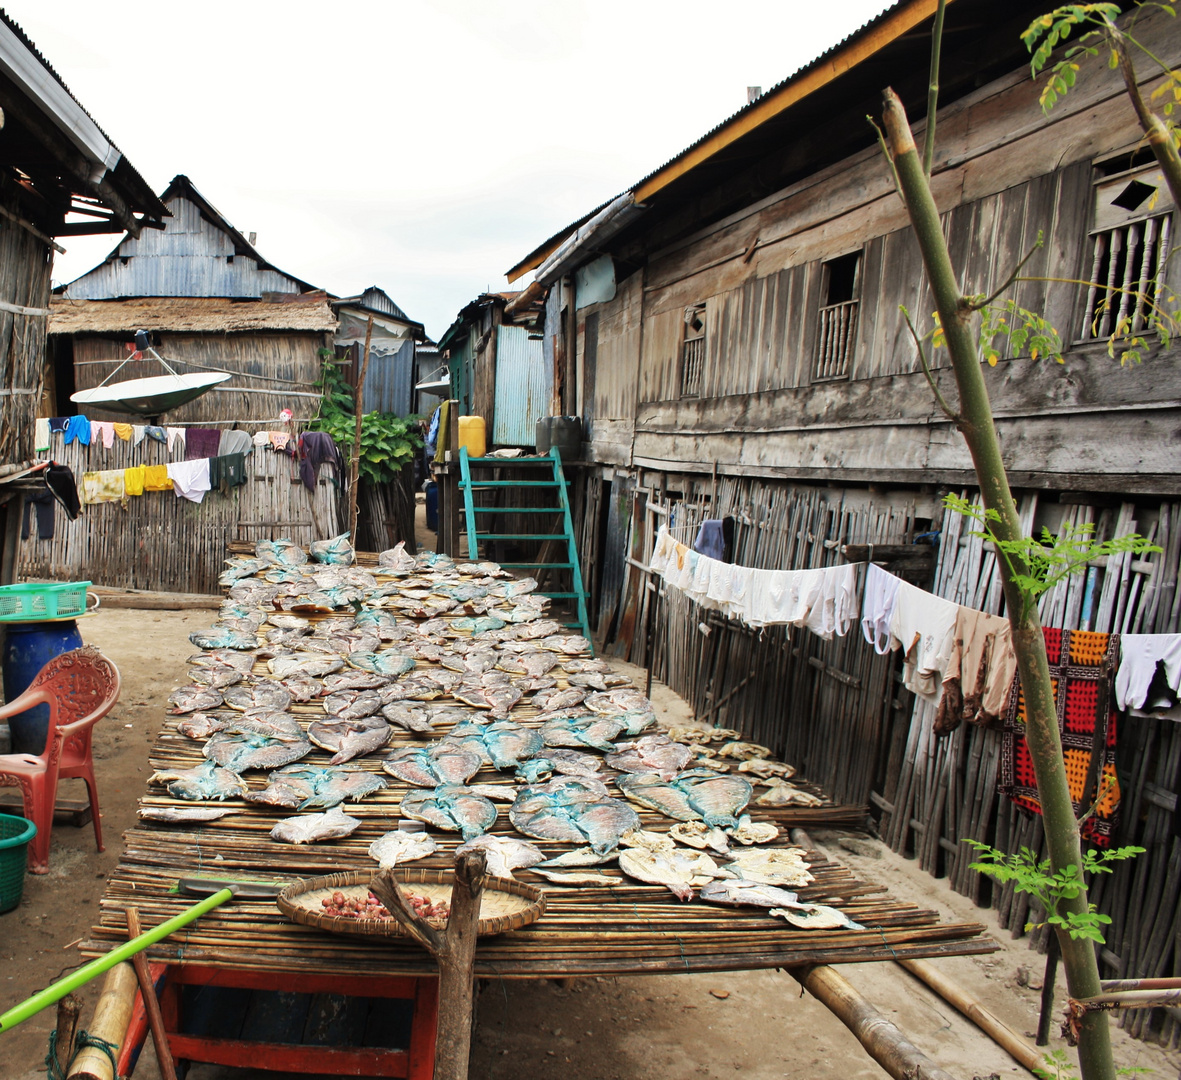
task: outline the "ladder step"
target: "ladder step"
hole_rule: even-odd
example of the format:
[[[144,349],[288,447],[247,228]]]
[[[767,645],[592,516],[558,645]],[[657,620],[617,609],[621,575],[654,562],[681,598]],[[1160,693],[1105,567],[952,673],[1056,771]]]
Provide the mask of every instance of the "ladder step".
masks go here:
[[[561,533],[513,534],[501,534],[479,531],[475,533],[477,539],[486,540],[528,540],[533,541],[548,540],[568,541],[568,537]]]
[[[553,460],[549,455],[533,456],[515,458],[481,457],[468,457],[468,464],[482,464],[502,467],[516,465],[541,466],[552,466]]]
[[[472,511],[476,513],[555,513],[560,514],[565,511],[562,507],[531,507],[519,508],[489,507],[473,506]],[[466,510],[462,506],[460,510]]]
[[[459,484],[460,489],[474,491],[502,487],[545,487],[556,488],[560,486],[567,486],[570,482],[565,480],[559,481],[555,480],[547,481],[475,481],[465,482],[461,480]]]
[[[533,568],[570,569],[575,565],[569,562],[504,562],[497,564],[504,568],[518,568],[522,569]]]
[[[574,592],[554,592],[539,590],[534,590],[535,594],[544,596],[551,599],[575,599],[585,594]]]

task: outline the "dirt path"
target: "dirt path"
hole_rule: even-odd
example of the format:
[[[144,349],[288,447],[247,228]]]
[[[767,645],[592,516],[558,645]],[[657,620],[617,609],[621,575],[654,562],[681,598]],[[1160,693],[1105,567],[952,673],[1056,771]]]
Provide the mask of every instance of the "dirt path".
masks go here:
[[[479,1080],[641,1080],[679,1076],[853,1080],[886,1076],[841,1024],[782,971],[551,981],[488,981],[482,988],[471,1075]],[[22,907],[0,918],[0,1007],[13,1005],[79,962],[74,944],[95,920],[106,877],[116,862],[123,832],[133,824],[136,801],[146,785],[148,750],[161,723],[165,697],[183,677],[189,631],[208,625],[210,612],[106,611],[83,623],[84,639],[99,646],[121,668],[124,690],[119,706],[96,730],[96,752],[107,852],[96,854],[90,828],[54,827],[50,875],[27,878]],[[997,927],[991,911],[979,909],[873,839],[852,840],[857,853],[842,846],[842,835],[813,833],[814,840],[865,879],[887,885],[895,896],[933,908],[949,919],[985,922],[1002,948],[989,956],[942,960],[937,963],[1018,1032],[1031,1032],[1036,1024],[1042,960]],[[846,966],[841,973],[933,1059],[958,1078],[1027,1075],[987,1038],[895,964]],[[20,1080],[43,1077],[47,1039],[54,1015],[51,1008],[0,1038],[6,1059],[0,1076]],[[1181,1055],[1132,1040],[1115,1031],[1118,1064],[1151,1069],[1159,1078],[1177,1076]],[[666,723],[687,718],[686,704],[659,683],[653,687],[653,701]],[[189,1072],[190,1080],[264,1080],[281,1074],[198,1067]],[[159,1080],[155,1060],[149,1048],[136,1071],[137,1080]],[[98,986],[87,989],[84,1023],[91,1017]],[[1018,984],[1021,971],[1031,976],[1029,987]],[[640,686],[644,673],[629,669]]]

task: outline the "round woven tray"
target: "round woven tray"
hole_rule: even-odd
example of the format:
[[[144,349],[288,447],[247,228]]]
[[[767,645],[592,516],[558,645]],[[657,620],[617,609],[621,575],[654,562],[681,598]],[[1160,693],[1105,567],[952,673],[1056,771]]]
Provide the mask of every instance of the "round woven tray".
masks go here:
[[[395,918],[363,920],[327,914],[321,901],[338,891],[351,898],[367,898],[370,884],[377,870],[344,872],[295,882],[281,891],[277,900],[279,908],[295,922],[333,932],[378,937],[407,936],[405,929]],[[485,936],[520,928],[537,920],[545,911],[545,896],[541,889],[515,880],[485,877],[477,934]],[[398,883],[435,902],[450,899],[454,874],[450,872],[400,867],[394,874]],[[443,919],[428,919],[426,923],[442,930],[447,922]]]

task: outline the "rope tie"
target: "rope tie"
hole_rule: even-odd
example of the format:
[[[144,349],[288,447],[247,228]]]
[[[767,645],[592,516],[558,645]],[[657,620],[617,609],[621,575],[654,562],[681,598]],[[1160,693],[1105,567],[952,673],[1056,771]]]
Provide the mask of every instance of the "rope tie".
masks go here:
[[[67,1069],[72,1065],[79,1052],[88,1047],[94,1047],[105,1053],[111,1064],[112,1075],[117,1075],[117,1064],[115,1052],[120,1045],[97,1036],[93,1036],[83,1029],[78,1029],[74,1055],[67,1064]],[[49,1032],[48,1051],[44,1063],[46,1067],[48,1080],[67,1080],[58,1059],[57,1044],[57,1033],[56,1029]]]

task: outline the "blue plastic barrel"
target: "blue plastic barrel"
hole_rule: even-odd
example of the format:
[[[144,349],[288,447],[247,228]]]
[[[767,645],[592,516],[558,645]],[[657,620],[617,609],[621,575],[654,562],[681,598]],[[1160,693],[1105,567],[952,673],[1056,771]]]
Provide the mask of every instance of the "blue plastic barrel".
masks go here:
[[[81,647],[83,642],[74,620],[4,624],[5,637],[0,659],[5,700],[11,702],[27,689],[44,666],[54,657]],[[41,704],[9,718],[13,753],[42,754],[46,748],[48,733],[49,705]]]
[[[426,488],[425,511],[425,522],[427,530],[438,531],[438,492],[437,483],[432,481],[427,484]]]

